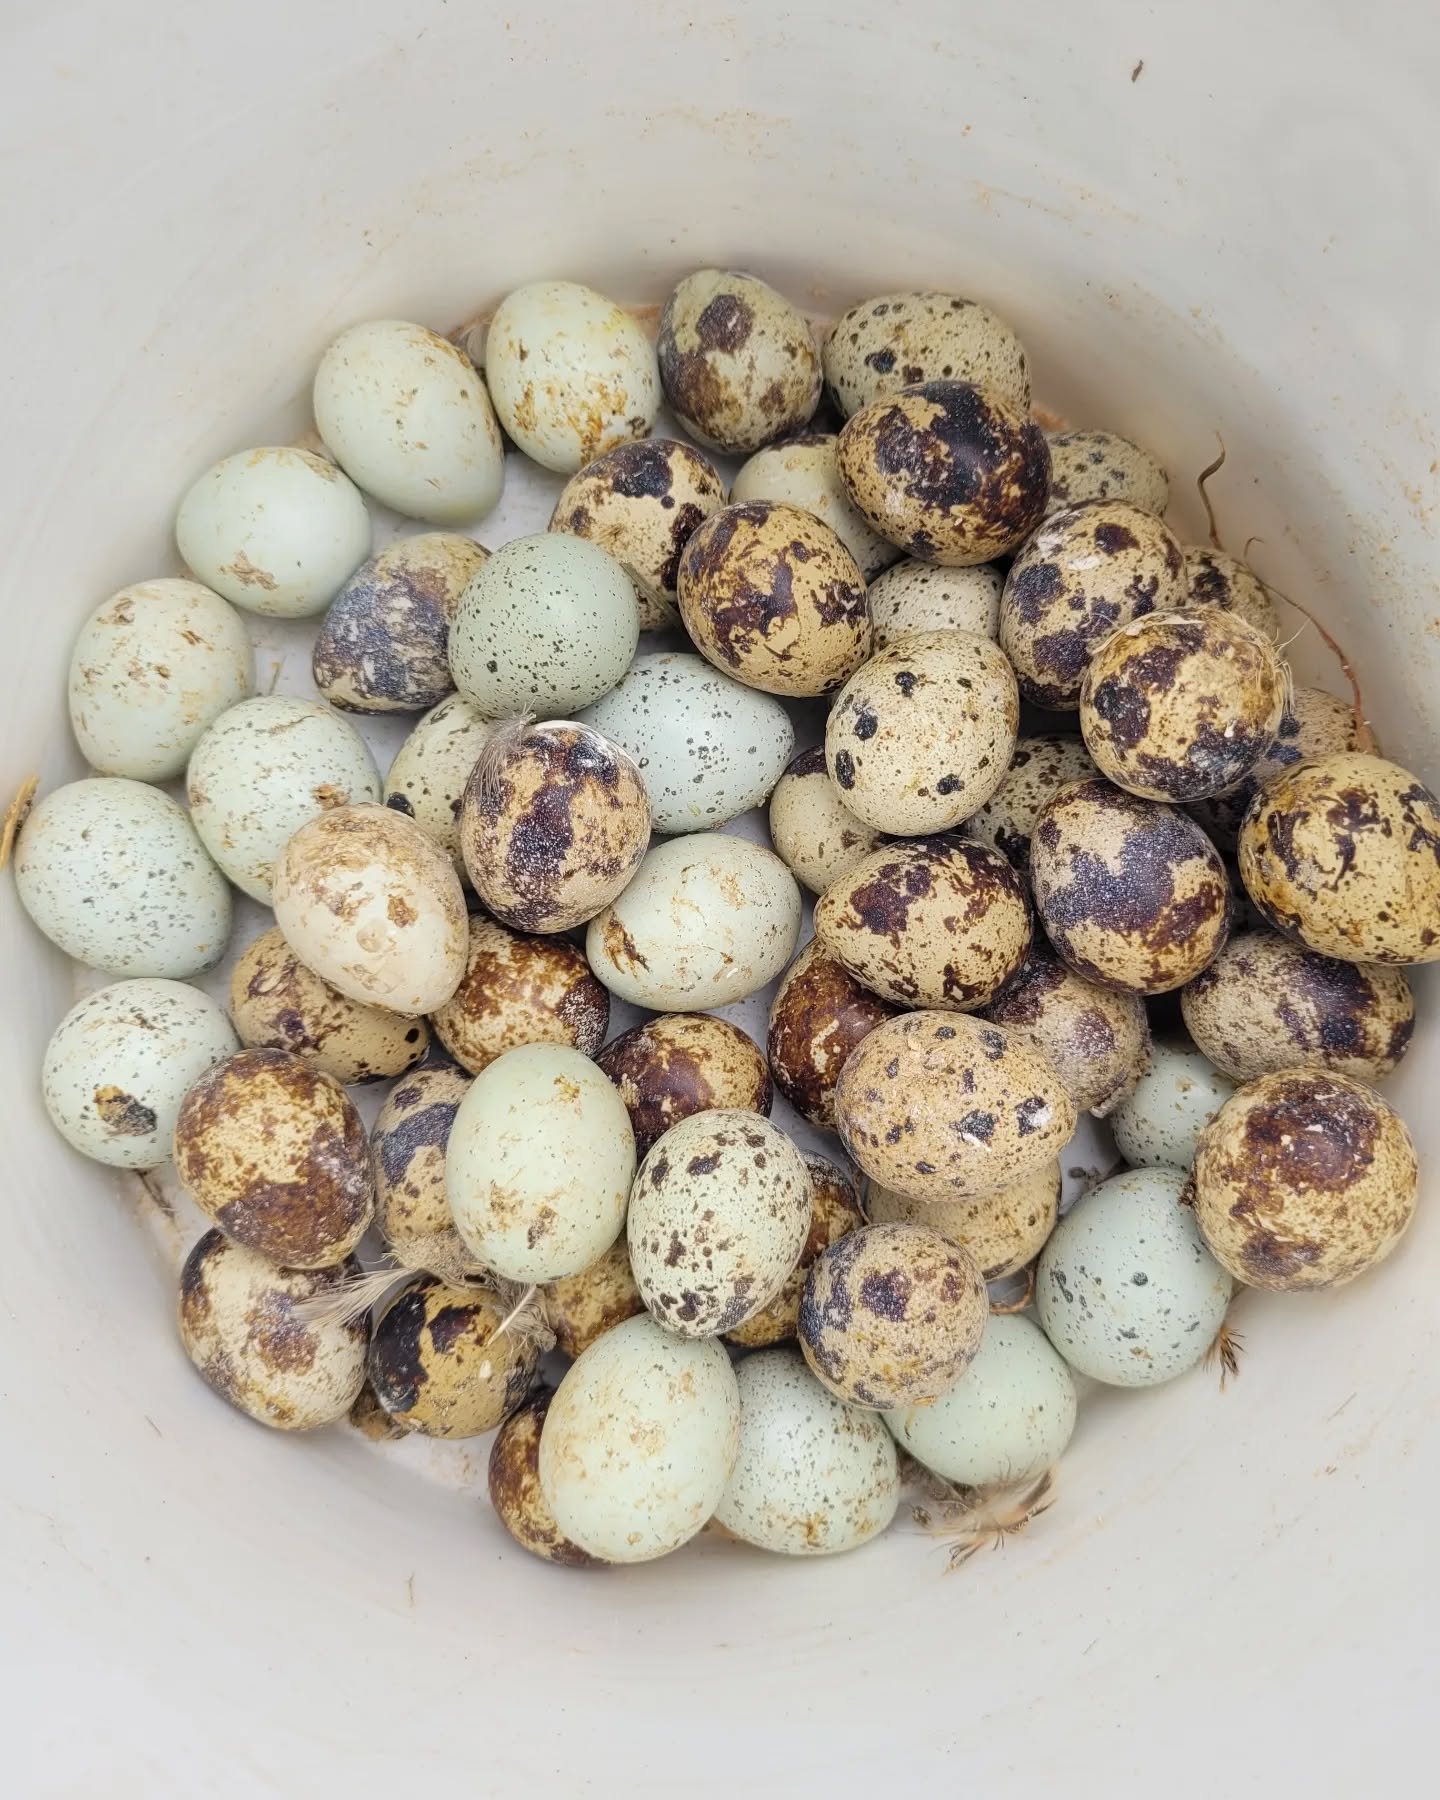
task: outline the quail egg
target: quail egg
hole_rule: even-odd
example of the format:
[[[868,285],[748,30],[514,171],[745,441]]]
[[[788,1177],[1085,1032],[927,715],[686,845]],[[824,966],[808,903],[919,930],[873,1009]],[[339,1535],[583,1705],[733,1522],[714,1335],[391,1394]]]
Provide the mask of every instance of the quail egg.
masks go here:
[[[1014,1183],[979,1194],[951,1199],[912,1199],[873,1183],[868,1186],[864,1203],[866,1218],[873,1224],[901,1222],[927,1225],[966,1250],[974,1259],[987,1283],[1004,1279],[1033,1262],[1055,1226],[1062,1182],[1059,1160],[1042,1165]]]
[[[899,559],[899,549],[873,531],[852,504],[839,475],[836,434],[806,432],[760,450],[742,466],[730,489],[732,502],[775,501],[815,515],[836,533],[869,583]]]
[[[883,649],[895,638],[910,632],[957,629],[993,639],[997,636],[1003,578],[998,570],[987,564],[952,569],[907,558],[871,581],[867,595],[875,650]]]
[[[961,827],[965,836],[1001,851],[1022,873],[1029,870],[1031,838],[1039,811],[1060,787],[1092,777],[1098,773],[1081,738],[1058,735],[1019,737],[1009,765],[995,793]]]
[[[381,1313],[374,1326],[368,1354],[369,1382],[385,1414],[404,1429],[437,1439],[466,1439],[492,1430],[523,1401],[533,1378],[538,1357],[536,1343],[514,1330],[498,1331],[508,1310],[493,1293],[473,1288],[448,1286],[429,1274],[409,1282]]]
[[[1049,434],[1052,470],[1049,511],[1094,501],[1121,501],[1159,518],[1165,513],[1169,498],[1169,478],[1164,468],[1150,452],[1118,434],[1096,429]]]
[[[1189,1170],[1201,1131],[1234,1091],[1235,1083],[1210,1064],[1200,1052],[1186,1045],[1157,1041],[1151,1045],[1146,1068],[1132,1091],[1121,1098],[1108,1118],[1120,1154],[1131,1167],[1167,1166]]]
[[[769,819],[771,839],[777,852],[802,885],[818,895],[849,872],[868,854],[884,841],[883,834],[861,821],[846,804],[828,774],[823,746],[814,746],[793,759],[770,796]]]
[[[452,694],[418,721],[393,760],[383,783],[384,804],[410,818],[449,855],[462,879],[467,881],[461,853],[459,816],[463,794],[471,773],[494,727],[480,717],[473,705],[460,694]]]
[[[646,1310],[634,1277],[624,1233],[593,1263],[579,1273],[550,1281],[542,1289],[545,1320],[555,1335],[557,1347],[565,1355],[575,1359],[607,1331]]]
[[[763,1348],[797,1337],[799,1310],[810,1268],[827,1246],[866,1223],[850,1176],[826,1158],[808,1154],[803,1158],[810,1178],[812,1202],[809,1228],[797,1262],[778,1293],[758,1312],[724,1334],[729,1343],[748,1348]]]
[[[775,994],[769,1017],[768,1054],[774,1080],[783,1095],[803,1118],[821,1128],[834,1130],[834,1089],[847,1058],[864,1037],[878,1025],[895,1016],[897,1008],[863,986],[813,939],[785,972]]]
[[[1235,615],[1245,620],[1272,642],[1280,637],[1279,620],[1275,605],[1265,587],[1242,561],[1219,550],[1206,546],[1186,546],[1183,551],[1188,594],[1182,605],[1194,610],[1216,610]]]
[[[986,1017],[1002,1026],[1027,1032],[1048,1056],[1067,1087],[1077,1109],[1103,1116],[1132,1088],[1145,1067],[1149,1046],[1149,1027],[1144,1003],[1138,994],[1099,985],[1069,970],[1044,947],[1035,944],[1020,969],[986,1010]]]
[[[629,1114],[635,1137],[637,1156],[644,1157],[657,1140],[677,1122],[693,1114],[719,1109],[748,1111],[768,1117],[774,1097],[770,1072],[760,1048],[733,1023],[707,1014],[670,1013],[653,1018],[613,1039],[599,1054],[596,1062],[617,1088]]]
[[[839,318],[823,349],[824,379],[838,409],[847,417],[874,401],[918,382],[954,379],[995,393],[1023,416],[1030,408],[1030,379],[1024,350],[1011,328],[986,307],[964,297],[933,291],[890,293],[857,304]]]
[[[478,913],[469,920],[469,944],[464,975],[451,997],[432,1014],[431,1024],[443,1048],[468,1071],[478,1073],[507,1051],[526,1044],[549,1043],[567,1046],[593,1058],[602,1046],[609,1023],[610,994],[593,975],[579,949],[563,939],[520,934]]]
[[[544,1560],[568,1567],[596,1567],[598,1561],[569,1541],[558,1528],[541,1491],[538,1464],[540,1438],[554,1392],[546,1388],[531,1395],[500,1427],[492,1444],[488,1466],[488,1490],[492,1508],[508,1533],[521,1547]]]
[[[388,1245],[400,1258],[409,1256],[417,1241],[454,1233],[445,1184],[445,1157],[453,1121],[470,1083],[467,1074],[445,1062],[433,1062],[414,1069],[392,1087],[377,1114],[370,1139],[376,1198],[375,1222]],[[463,1255],[456,1237],[454,1245],[457,1262]]]
[[[1360,721],[1354,705],[1316,687],[1295,688],[1274,739],[1250,773],[1233,788],[1197,802],[1188,809],[1221,849],[1233,851],[1244,815],[1259,788],[1293,765],[1358,748]]]

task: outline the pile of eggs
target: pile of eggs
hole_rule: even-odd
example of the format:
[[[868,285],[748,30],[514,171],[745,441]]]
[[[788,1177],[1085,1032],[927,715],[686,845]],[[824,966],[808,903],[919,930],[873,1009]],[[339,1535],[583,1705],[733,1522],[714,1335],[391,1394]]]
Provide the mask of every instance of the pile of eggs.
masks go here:
[[[358,323],[327,347],[313,381],[317,448],[257,447],[225,457],[182,495],[174,528],[184,571],[123,588],[84,621],[69,670],[69,718],[92,775],[44,794],[15,842],[17,893],[40,932],[105,978],[59,1023],[43,1060],[44,1105],[75,1150],[124,1171],[166,1164],[209,1225],[179,1271],[180,1342],[210,1388],[263,1425],[302,1431],[354,1417],[439,1440],[491,1434],[490,1498],[517,1543],[562,1565],[638,1562],[674,1551],[713,1521],[735,1539],[794,1556],[853,1549],[891,1523],[907,1455],[954,1491],[1032,1482],[1065,1452],[1087,1384],[1153,1386],[1194,1370],[1221,1335],[1236,1285],[1289,1293],[1351,1281],[1393,1250],[1416,1205],[1417,1162],[1405,1125],[1377,1088],[1405,1054],[1415,1014],[1404,966],[1440,958],[1440,807],[1417,778],[1379,756],[1350,705],[1291,681],[1270,595],[1242,563],[1169,530],[1167,475],[1150,453],[1106,431],[1046,433],[1033,417],[1026,353],[1002,319],[957,295],[892,293],[851,308],[820,345],[803,315],[755,276],[709,268],[678,283],[651,338],[628,310],[571,281],[521,287],[460,345],[408,321]],[[312,697],[256,693],[246,618],[315,621]],[[493,510],[518,456],[554,479],[550,529],[485,548],[465,530]],[[1063,1207],[1061,1160],[1083,1114],[1105,1119],[1126,1167]],[[265,919],[231,963],[225,1005],[195,983],[227,957],[237,903]],[[411,722],[383,773],[355,720]],[[722,1014],[768,996],[766,1044]],[[377,551],[373,505],[414,523]],[[731,827],[766,806],[772,849]],[[652,436],[663,402],[686,436]]]

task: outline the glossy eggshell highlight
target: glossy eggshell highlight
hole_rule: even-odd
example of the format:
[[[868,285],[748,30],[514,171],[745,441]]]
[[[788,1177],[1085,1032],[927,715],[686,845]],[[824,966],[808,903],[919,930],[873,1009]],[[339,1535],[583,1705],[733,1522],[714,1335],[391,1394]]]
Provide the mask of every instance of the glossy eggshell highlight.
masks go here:
[[[581,952],[566,939],[520,934],[478,913],[469,919],[466,970],[452,996],[431,1015],[431,1024],[443,1048],[467,1071],[477,1074],[506,1051],[528,1044],[548,1043],[567,1046],[593,1057],[605,1040],[610,1010],[609,992],[594,978]]]
[[[477,1289],[448,1286],[430,1275],[409,1283],[388,1305],[374,1324],[368,1356],[368,1377],[382,1409],[402,1429],[437,1439],[464,1439],[492,1430],[523,1400],[533,1377],[538,1355],[535,1344],[512,1330],[496,1336],[508,1309],[496,1295]]]
[[[871,1182],[864,1198],[866,1218],[872,1223],[906,1222],[928,1225],[967,1251],[975,1260],[986,1282],[998,1281],[1026,1266],[1036,1257],[1055,1226],[1062,1181],[1058,1159],[1040,1167],[1014,1183],[976,1195],[949,1199],[914,1200]]]
[[[778,1293],[758,1312],[724,1334],[728,1342],[743,1347],[760,1349],[797,1337],[799,1310],[810,1267],[830,1244],[865,1224],[851,1175],[824,1157],[808,1154],[804,1158],[811,1185],[811,1212],[808,1232],[793,1270]]]
[[[598,1567],[598,1561],[565,1538],[557,1525],[541,1490],[539,1474],[539,1444],[553,1394],[551,1389],[535,1393],[503,1422],[493,1440],[488,1464],[487,1483],[491,1507],[508,1533],[521,1547],[545,1561],[573,1568]]]
[[[812,940],[784,973],[771,1006],[767,1044],[772,1074],[780,1091],[802,1117],[821,1128],[834,1130],[834,1090],[847,1057],[870,1031],[895,1015],[898,1008],[862,987],[842,964],[826,953],[818,940]]]
[[[863,822],[850,810],[827,772],[823,746],[815,746],[793,759],[770,796],[769,830],[774,848],[799,881],[813,893],[820,894],[845,875],[884,840],[882,834]]]
[[[744,1110],[768,1117],[773,1100],[773,1085],[765,1057],[753,1040],[728,1021],[705,1014],[669,1014],[653,1018],[616,1037],[599,1052],[596,1063],[614,1083],[629,1114],[635,1136],[637,1156],[644,1157],[657,1140],[682,1118],[714,1109]]]

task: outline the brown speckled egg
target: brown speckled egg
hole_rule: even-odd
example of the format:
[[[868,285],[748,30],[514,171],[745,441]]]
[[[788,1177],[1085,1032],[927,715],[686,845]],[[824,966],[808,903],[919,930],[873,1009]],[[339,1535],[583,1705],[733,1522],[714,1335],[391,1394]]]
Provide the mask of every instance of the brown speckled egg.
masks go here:
[[[1237,1090],[1201,1134],[1189,1191],[1198,1224],[1213,1255],[1240,1283],[1273,1290],[1294,1291],[1343,1285],[1391,1253],[1413,1216],[1418,1190],[1418,1163],[1409,1132],[1395,1109],[1365,1084],[1329,1072],[1288,1070],[1264,1074]]]
[[[1093,981],[1146,994],[1166,993],[1192,979],[1216,956],[1228,933],[1230,896],[1223,860],[1202,830],[1179,809],[1126,793],[1101,778],[1095,778],[1063,788],[1040,812],[1031,842],[1031,875],[1036,910],[1056,952],[1071,969]]]
[[[963,835],[1001,851],[1022,873],[1029,868],[1031,838],[1038,813],[1059,788],[1069,783],[1093,777],[1097,772],[1081,738],[1058,735],[1019,737],[1007,771],[991,798],[963,824]]]
[[[462,800],[460,834],[465,866],[479,898],[500,921],[521,930],[558,934],[586,922],[622,892],[641,862],[650,840],[650,810],[642,776],[630,756],[591,727],[563,722],[528,727],[498,750],[499,737],[492,739],[471,777]]]
[[[1269,923],[1319,952],[1348,961],[1399,964],[1440,960],[1440,802],[1417,778],[1398,765],[1375,756],[1347,752],[1300,765],[1270,782],[1255,798],[1241,828],[1238,849],[1239,872],[1252,899]]]
[[[1049,452],[1041,429],[1000,397],[958,380],[935,380],[876,401],[855,414],[841,431],[838,451],[841,475],[856,506],[873,528],[915,558],[948,566],[980,565],[1017,548],[1043,517],[1050,476]]]
[[[1072,1135],[1076,1121],[1075,1107],[1054,1064],[1028,1036],[964,1016],[928,1011],[900,1015],[868,1034],[847,1061],[835,1091],[836,1129],[851,1156],[872,1181],[916,1200],[946,1200],[1009,1186],[1055,1158]]]
[[[175,1129],[174,1157],[179,1180],[204,1212],[233,1239],[285,1268],[315,1269],[336,1265],[349,1255],[372,1221],[373,1189],[368,1143],[361,1118],[340,1084],[296,1056],[277,1049],[245,1049],[205,1073],[184,1098]]]
[[[1273,741],[1248,775],[1233,788],[1195,803],[1189,810],[1221,849],[1234,849],[1245,813],[1257,790],[1286,769],[1298,763],[1357,748],[1361,724],[1353,705],[1323,690],[1311,687],[1295,688]]]
[[[494,1512],[516,1544],[542,1559],[565,1567],[598,1568],[605,1565],[566,1538],[557,1525],[541,1490],[538,1469],[539,1442],[554,1390],[535,1392],[501,1425],[492,1444],[488,1466],[488,1492]]]
[[[442,1061],[414,1069],[391,1089],[376,1118],[370,1139],[376,1194],[376,1225],[392,1249],[404,1256],[416,1240],[446,1234],[453,1238],[454,1257],[461,1262],[468,1258],[453,1227],[445,1185],[445,1153],[456,1112],[471,1082],[462,1070]]]
[[[430,1017],[433,1030],[446,1051],[471,1074],[479,1073],[504,1052],[525,1044],[546,1043],[565,1045],[593,1057],[603,1044],[609,1022],[609,994],[591,972],[581,951],[564,939],[520,934],[482,915],[471,917],[466,971],[453,997]]]
[[[846,1059],[867,1033],[896,1014],[896,1007],[860,985],[841,964],[828,955],[817,940],[811,940],[786,971],[776,991],[769,1018],[768,1056],[776,1085],[798,1113],[810,1123],[826,1129],[834,1129],[833,1092]]]
[[[839,318],[822,351],[826,385],[838,409],[847,416],[876,400],[923,381],[958,380],[995,393],[1023,415],[1030,409],[1030,380],[1025,353],[1013,330],[985,306],[960,296],[931,290],[885,294],[857,304]]]
[[[727,1342],[746,1348],[764,1348],[792,1339],[797,1335],[800,1304],[810,1268],[828,1246],[866,1223],[850,1176],[826,1158],[807,1154],[804,1159],[811,1178],[812,1208],[809,1231],[794,1269],[777,1295],[759,1313],[725,1334]]]
[[[642,630],[678,630],[677,581],[679,558],[686,542],[703,520],[726,503],[724,480],[711,463],[691,446],[669,439],[656,438],[617,446],[579,470],[564,487],[556,503],[548,530],[582,537],[598,545],[623,566],[636,588]]]
[[[961,568],[948,568],[907,558],[871,582],[866,596],[871,619],[874,647],[877,651],[907,632],[958,629],[993,639],[997,636],[1003,577],[995,567],[984,564]]]
[[[820,355],[805,317],[775,289],[748,273],[705,268],[684,278],[670,294],[661,312],[656,349],[666,399],[690,434],[709,447],[732,453],[748,453],[806,426],[816,411],[822,387]]]
[[[1113,629],[1147,613],[1182,608],[1188,594],[1184,559],[1177,539],[1157,518],[1125,502],[1107,501],[1066,508],[1046,519],[1012,563],[1001,599],[999,641],[1014,666],[1022,695],[1036,705],[1059,710],[1076,709],[1089,657]]]
[[[848,808],[828,774],[823,746],[815,746],[794,758],[771,794],[769,812],[770,835],[776,851],[799,882],[818,895],[884,841],[883,834],[866,825]]]
[[[1146,1064],[1149,1048],[1149,1027],[1144,1003],[1138,994],[1101,986],[1067,969],[1046,947],[1036,944],[1023,965],[984,1014],[994,1023],[1028,1033],[1052,1061],[1071,1095],[1077,1110],[1103,1115],[1134,1086]]]
[[[257,1422],[282,1430],[310,1430],[343,1418],[364,1386],[367,1332],[364,1320],[307,1322],[295,1313],[296,1303],[322,1297],[360,1269],[356,1263],[314,1271],[279,1269],[262,1256],[235,1243],[218,1230],[210,1230],[194,1245],[181,1270],[178,1321],[184,1352],[213,1391]]]
[[[780,1129],[749,1111],[717,1110],[685,1117],[663,1135],[643,1160],[632,1187],[626,1228],[632,1271],[649,1313],[667,1329],[687,1338],[708,1337],[730,1331],[755,1315],[779,1293],[796,1264],[811,1224],[812,1202],[809,1172],[799,1151]]]
[[[1158,517],[1165,513],[1169,498],[1169,478],[1164,468],[1151,453],[1120,435],[1099,429],[1049,434],[1052,467],[1049,510],[1054,511],[1071,505],[1103,500],[1120,500]]]
[[[1189,595],[1179,604],[1194,610],[1219,610],[1245,619],[1271,641],[1278,639],[1280,632],[1276,607],[1265,587],[1247,566],[1237,558],[1207,546],[1186,546],[1183,551]]]
[[[470,701],[454,693],[418,721],[396,755],[385,778],[383,794],[385,805],[409,818],[449,854],[462,880],[468,882],[461,855],[459,818],[464,789],[482,749],[496,726],[482,719]]]
[[[872,853],[821,897],[815,907],[815,932],[823,947],[864,986],[896,1004],[974,1010],[987,1004],[1018,968],[1030,945],[1032,925],[1023,879],[998,852],[949,834],[885,847]]]
[[[614,1244],[589,1267],[577,1274],[552,1280],[543,1286],[542,1293],[546,1321],[555,1334],[557,1346],[566,1356],[577,1357],[608,1330],[644,1312],[645,1306],[631,1268],[628,1245],[623,1231]]]
[[[818,517],[835,532],[855,560],[867,582],[899,560],[899,549],[873,531],[851,502],[838,470],[838,436],[822,432],[807,432],[757,451],[739,470],[732,484],[731,500],[738,503],[762,500],[783,502]]]
[[[422,711],[437,705],[454,687],[448,660],[449,626],[470,579],[489,554],[470,538],[454,533],[428,533],[398,540],[361,565],[339,591],[328,608],[312,649],[312,673],[318,691],[339,709],[369,714]]]
[[[1284,715],[1289,674],[1268,640],[1241,617],[1214,613],[1153,613],[1118,628],[1095,649],[1085,674],[1080,699],[1080,723],[1086,746],[1102,774],[1126,790],[1153,799],[1185,803],[1227,790],[1251,772],[1273,742]]]
[[[491,1430],[523,1400],[534,1375],[538,1354],[534,1341],[515,1329],[495,1336],[508,1310],[495,1294],[479,1289],[449,1286],[427,1274],[407,1284],[376,1321],[369,1349],[368,1377],[381,1407],[402,1428],[439,1439],[469,1438]]]
[[[1015,748],[1019,714],[1018,688],[1008,660],[991,639],[958,630],[909,633],[893,640],[853,674],[836,699],[825,726],[825,765],[847,806],[874,829],[903,837],[952,830],[988,800],[1003,778]]]
[[[243,1046],[286,1050],[345,1084],[398,1076],[423,1056],[429,1045],[429,1030],[424,1021],[362,1004],[344,996],[301,963],[276,927],[256,939],[238,959],[231,977],[229,1009]]]
[[[764,1054],[745,1033],[728,1021],[706,1014],[677,1013],[657,1016],[615,1038],[597,1055],[597,1064],[615,1084],[630,1115],[638,1157],[643,1157],[658,1139],[683,1117],[718,1108],[750,1111],[768,1117],[773,1101],[772,1082]]]
[[[718,668],[748,686],[788,697],[817,696],[838,687],[867,656],[871,644],[864,579],[853,557],[830,527],[808,513],[778,502],[756,501],[729,506],[711,516],[691,537],[681,557],[678,581],[680,611],[686,628],[701,653]]]
[[[987,1282],[1000,1280],[1026,1266],[1039,1254],[1055,1225],[1062,1182],[1060,1163],[1055,1159],[1010,1185],[981,1194],[945,1200],[915,1200],[870,1183],[864,1199],[865,1214],[871,1223],[907,1222],[928,1225],[971,1254]]]
[[[1319,1068],[1371,1083],[1392,1072],[1408,1049],[1414,1026],[1414,999],[1405,976],[1397,969],[1342,961],[1318,954],[1265,929],[1234,936],[1211,965],[1181,991],[1180,1002],[1187,1031],[1210,1062],[1240,1082],[1281,1069]]]
[[[822,1385],[843,1400],[879,1410],[924,1405],[938,1399],[962,1376],[980,1345],[988,1315],[988,1296],[977,1265],[967,1252],[925,1224],[890,1223],[853,1230],[820,1254],[808,1277],[799,1313],[798,1334],[805,1360]]]

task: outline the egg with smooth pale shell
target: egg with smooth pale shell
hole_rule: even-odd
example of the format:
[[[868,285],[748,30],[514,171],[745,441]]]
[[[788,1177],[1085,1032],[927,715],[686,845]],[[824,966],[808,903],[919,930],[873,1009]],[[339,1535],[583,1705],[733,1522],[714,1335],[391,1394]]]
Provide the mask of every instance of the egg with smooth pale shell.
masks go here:
[[[469,919],[466,969],[454,993],[432,1014],[430,1024],[443,1047],[467,1072],[478,1073],[505,1052],[527,1044],[549,1043],[567,1046],[593,1058],[604,1041],[610,1014],[609,994],[591,972],[581,952],[566,939],[521,934],[478,913]]]
[[[539,1476],[539,1443],[554,1390],[535,1392],[502,1423],[493,1441],[488,1464],[487,1483],[492,1509],[516,1544],[542,1559],[565,1567],[596,1567],[599,1562],[565,1538],[556,1524],[541,1490]]]
[[[1235,1081],[1211,1065],[1200,1051],[1183,1044],[1156,1040],[1151,1045],[1145,1068],[1132,1091],[1120,1099],[1108,1118],[1118,1148],[1126,1162],[1135,1167],[1165,1165],[1189,1170],[1201,1131],[1234,1091]]]
[[[993,639],[997,636],[1003,577],[997,569],[986,564],[951,569],[907,557],[872,580],[866,593],[876,651],[907,632],[958,629]]]

